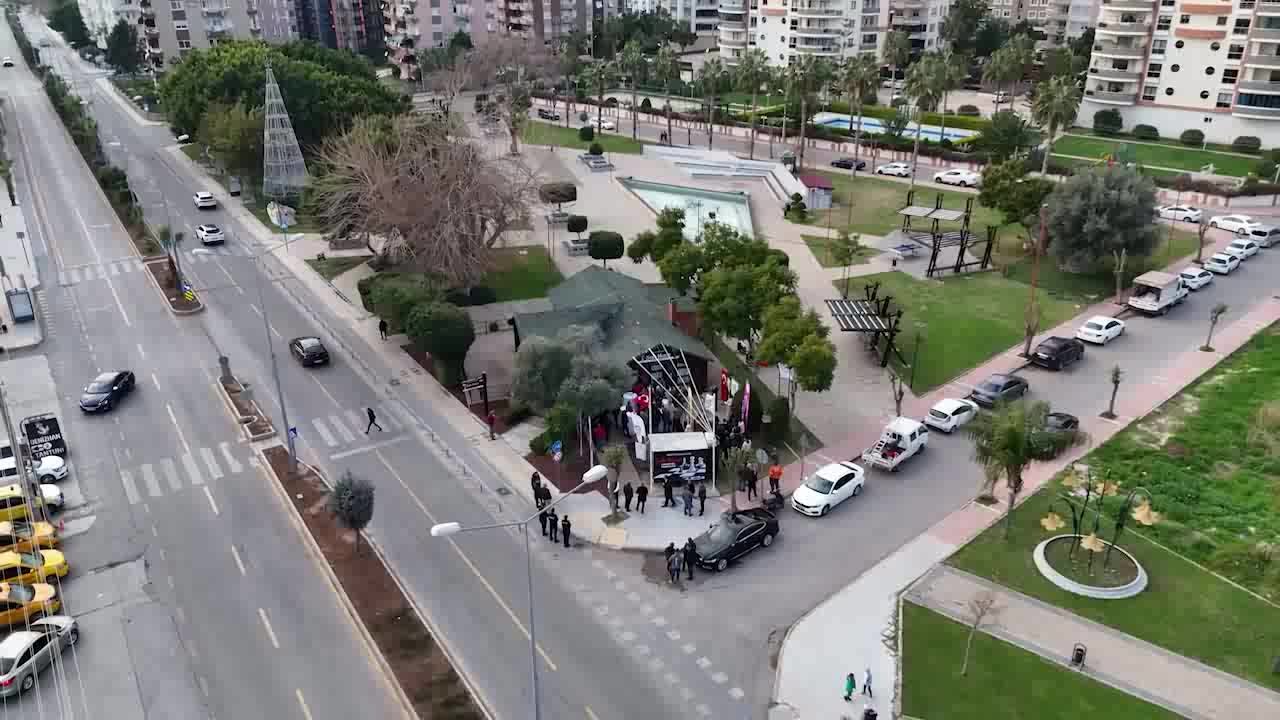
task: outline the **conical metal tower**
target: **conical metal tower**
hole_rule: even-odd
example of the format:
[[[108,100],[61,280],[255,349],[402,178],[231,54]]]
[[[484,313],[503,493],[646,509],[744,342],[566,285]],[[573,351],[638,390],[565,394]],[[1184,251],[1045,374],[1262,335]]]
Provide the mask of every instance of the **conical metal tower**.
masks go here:
[[[308,173],[285,104],[269,62],[266,66],[264,148],[264,193],[268,198],[281,201],[295,201],[307,185]]]

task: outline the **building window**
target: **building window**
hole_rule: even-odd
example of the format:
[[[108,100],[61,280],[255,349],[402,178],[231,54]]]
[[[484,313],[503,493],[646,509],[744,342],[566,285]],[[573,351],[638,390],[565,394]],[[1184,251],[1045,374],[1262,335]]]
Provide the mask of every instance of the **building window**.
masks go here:
[[[1149,63],[1147,70],[1147,78],[1158,78],[1161,76],[1162,64],[1160,63]]]
[[[862,45],[877,45],[877,34],[873,33],[868,34],[863,34],[861,40]]]
[[[1190,24],[1191,16],[1187,14],[1182,14],[1179,18],[1179,24]]]
[[[1172,16],[1166,15],[1162,15],[1158,17],[1156,31],[1169,31],[1172,20]]]
[[[187,50],[191,48],[191,42],[188,40],[178,40],[177,43],[179,50]]]
[[[1185,44],[1185,41],[1179,40],[1175,42],[1175,48],[1180,49],[1184,48]]]
[[[1215,73],[1215,68],[1211,66],[1207,67],[1206,66],[1205,74],[1211,76]]]
[[[1166,96],[1172,96],[1174,93],[1174,88],[1170,87],[1166,88],[1165,87],[1165,92]]]
[[[1218,16],[1216,19],[1216,26],[1226,26],[1228,21],[1228,16]]]
[[[189,25],[187,21],[174,21],[173,26],[175,30],[189,30]]]
[[[1153,39],[1150,54],[1153,55],[1164,55],[1168,41],[1164,39]]]
[[[1180,69],[1180,65],[1178,64],[1174,64],[1172,65],[1171,66],[1171,72],[1177,73]]]
[[[1217,97],[1216,104],[1216,108],[1229,108],[1233,98],[1233,94],[1230,92],[1220,92]]]
[[[170,0],[170,5],[171,11],[180,11],[184,10],[184,6],[182,0]]]
[[[1221,82],[1225,84],[1235,84],[1238,78],[1239,69],[1228,68],[1223,71]]]
[[[1244,45],[1231,44],[1228,49],[1227,58],[1229,60],[1240,60],[1244,51]]]
[[[1145,101],[1155,101],[1157,87],[1150,85],[1143,87],[1142,98]]]
[[[1215,41],[1216,42],[1211,43],[1210,47],[1212,51],[1217,51],[1221,48],[1221,44],[1220,43]]]
[[[444,35],[442,31],[433,32],[433,41],[437,43],[443,43],[444,39]]]
[[[1251,24],[1251,19],[1247,18],[1236,19],[1232,33],[1235,35],[1247,35]]]
[[[1176,4],[1176,0],[1161,0],[1161,7],[1172,7]]]
[[[1255,7],[1255,0],[1241,0],[1239,6],[1241,10],[1252,9]]]

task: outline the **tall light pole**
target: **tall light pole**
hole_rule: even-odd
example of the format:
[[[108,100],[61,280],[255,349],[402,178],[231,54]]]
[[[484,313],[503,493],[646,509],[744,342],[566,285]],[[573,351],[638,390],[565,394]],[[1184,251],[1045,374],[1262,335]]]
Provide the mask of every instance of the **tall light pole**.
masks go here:
[[[432,537],[446,537],[460,533],[487,530],[504,529],[519,526],[522,530],[526,554],[527,587],[529,610],[528,617],[529,626],[528,630],[532,688],[532,701],[534,712],[534,720],[542,720],[540,700],[538,665],[538,652],[536,634],[535,595],[533,585],[533,575],[529,525],[538,518],[540,513],[552,508],[567,497],[587,485],[608,477],[608,469],[602,465],[595,465],[583,474],[581,482],[573,489],[565,493],[542,509],[524,519],[510,522],[468,527],[456,522],[437,523],[430,530]]]

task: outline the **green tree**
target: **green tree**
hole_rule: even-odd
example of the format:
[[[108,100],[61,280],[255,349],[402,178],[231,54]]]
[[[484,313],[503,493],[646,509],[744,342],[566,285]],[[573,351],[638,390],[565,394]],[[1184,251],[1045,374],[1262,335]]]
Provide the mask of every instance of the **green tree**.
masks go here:
[[[743,341],[753,349],[762,326],[765,311],[777,304],[785,297],[794,293],[797,280],[795,274],[774,257],[759,265],[739,265],[715,268],[702,274],[699,279],[699,309],[709,330]]]
[[[214,103],[209,106],[196,133],[197,138],[229,173],[252,179],[255,188],[262,177],[263,169],[265,116],[261,107],[247,108],[242,101],[230,106]]]
[[[981,23],[975,36],[973,49],[975,57],[984,58],[989,58],[1001,47],[1007,42],[1012,35],[1010,23],[1006,20],[988,15]]]
[[[979,29],[990,11],[988,0],[956,0],[949,7],[941,28],[941,36],[947,43],[951,51],[959,55],[969,54],[974,48]]]
[[[599,328],[582,325],[572,325],[558,332],[554,338],[534,336],[524,340],[516,354],[516,361],[512,379],[512,396],[514,403],[538,413],[546,413],[556,404],[562,387],[571,374],[574,357],[598,352],[603,336]]]
[[[64,38],[72,48],[77,49],[91,45],[93,40],[85,23],[78,3],[73,0],[63,0],[55,5],[49,15],[49,24],[50,28],[62,34]]]
[[[1019,36],[1001,47],[993,53],[984,68],[982,78],[984,82],[995,85],[997,92],[1004,90],[1006,86],[1014,86],[1023,78],[1032,58],[1032,51],[1025,36]],[[996,105],[997,113],[999,109],[999,101]]]
[[[811,334],[824,338],[829,336],[829,329],[813,309],[804,310],[798,297],[793,295],[783,298],[779,303],[765,310],[761,331],[761,339],[754,355],[756,359],[774,365],[781,363],[790,365],[790,360],[793,354]]]
[[[473,50],[474,46],[470,34],[462,30],[457,30],[450,38],[447,47],[452,52],[459,54],[463,52]]]
[[[1118,166],[1099,167],[1074,175],[1056,186],[1048,198],[1047,230],[1051,251],[1057,259],[1060,267],[1069,272],[1082,272],[1095,267],[1100,259],[1124,254],[1131,258],[1148,256],[1158,243],[1158,231],[1155,223],[1156,190],[1152,180],[1129,168]]]
[[[1029,228],[1049,194],[1055,186],[1054,182],[1041,178],[1027,177],[1024,163],[1018,159],[1011,159],[999,164],[988,165],[984,170],[979,195],[979,202],[1000,212],[1004,224],[1020,223]]]
[[[937,54],[937,67],[935,68],[937,87],[941,95],[940,140],[946,137],[946,123],[948,115],[948,106],[949,96],[951,92],[961,87],[968,74],[968,67],[969,61],[967,57],[948,50]]]
[[[589,256],[593,259],[602,260],[603,266],[607,269],[607,261],[613,259],[623,258],[625,241],[622,235],[612,231],[598,230],[591,233],[588,240]]]
[[[120,74],[131,75],[138,72],[143,63],[142,48],[136,26],[121,18],[112,28],[107,38],[105,55],[107,63]]]
[[[998,468],[1009,492],[1005,531],[1007,538],[1011,533],[1013,511],[1023,487],[1023,474],[1032,462],[1052,459],[1066,449],[1084,442],[1084,435],[1078,431],[1050,429],[1047,425],[1047,416],[1050,411],[1048,403],[1020,400],[997,406],[992,412],[980,413],[963,428],[972,443],[974,460],[982,467]]]
[[[850,235],[847,231],[842,229],[838,233],[836,238],[828,243],[827,250],[830,257],[835,264],[843,268],[842,287],[842,296],[847,299],[849,294],[849,268],[857,258],[864,248],[859,235]]]
[[[442,384],[451,387],[461,381],[465,376],[464,365],[466,356],[475,339],[473,323],[464,310],[452,304],[441,302],[431,302],[419,306],[410,313],[406,322],[406,333],[418,348],[430,354],[437,367],[438,376]]]
[[[361,534],[371,521],[374,509],[375,488],[367,479],[355,476],[349,469],[344,471],[335,483],[327,501],[328,510],[337,520],[342,525],[355,533],[355,549],[358,553]]]
[[[805,53],[796,59],[788,66],[791,90],[798,96],[800,110],[798,119],[800,132],[800,145],[797,157],[797,169],[803,169],[806,152],[806,134],[811,109],[816,103],[815,95],[827,85],[833,74],[832,66],[823,58]]]
[[[1229,310],[1229,306],[1225,303],[1218,302],[1210,309],[1209,316],[1209,327],[1206,342],[1200,349],[1206,352],[1213,352],[1212,339],[1217,325],[1224,314]]]
[[[1002,110],[993,114],[989,128],[981,134],[980,146],[990,153],[993,162],[1002,162],[1023,152],[1034,144],[1034,133],[1026,121],[1011,110]]]
[[[1059,129],[1071,127],[1076,118],[1081,100],[1081,93],[1073,77],[1058,76],[1040,84],[1032,105],[1032,113],[1035,120],[1048,131],[1040,170],[1042,175],[1047,174],[1052,147]]]
[[[638,139],[638,121],[637,114],[639,108],[637,90],[638,82],[642,74],[647,70],[648,60],[643,53],[640,43],[632,39],[626,44],[618,58],[619,68],[629,77],[631,94],[631,108],[633,139]]]
[[[935,108],[942,94],[943,76],[945,69],[941,64],[941,58],[934,54],[927,54],[909,68],[904,86],[904,92],[914,103],[914,116],[916,123],[916,129],[911,162],[912,172],[910,178],[909,187],[914,187],[916,175],[915,171],[923,128],[923,114]]]
[[[729,78],[729,74],[722,61],[717,57],[713,57],[704,63],[698,73],[696,83],[707,110],[707,131],[708,149],[712,148],[714,129],[716,100],[718,95],[723,89]]]
[[[1041,77],[1045,81],[1060,77],[1065,77],[1073,80],[1077,79],[1087,66],[1090,55],[1081,56],[1074,54],[1069,48],[1059,48],[1047,49],[1043,55],[1043,66]]]
[[[867,54],[852,55],[844,61],[840,75],[840,84],[853,112],[856,116],[856,126],[854,138],[854,166],[852,173],[856,178],[863,124],[863,115],[865,104],[868,100],[875,101],[879,79],[879,65],[874,56]],[[852,214],[852,202],[850,202],[850,211]]]
[[[792,368],[796,384],[799,388],[808,392],[823,392],[831,388],[834,378],[834,373],[837,366],[837,358],[834,344],[827,338],[812,333],[791,353],[787,365]]]
[[[911,43],[909,37],[905,31],[896,30],[889,33],[886,37],[882,55],[884,63],[892,68],[891,77],[896,79],[910,60],[911,52]]]
[[[758,116],[758,97],[761,87],[770,80],[773,74],[770,67],[767,54],[760,48],[750,48],[740,55],[732,69],[735,84],[738,89],[750,93],[751,97],[749,155],[749,159],[754,159],[754,149]]]
[[[1081,35],[1070,42],[1070,50],[1074,55],[1087,59],[1092,55],[1095,38],[1095,29],[1089,26]]]

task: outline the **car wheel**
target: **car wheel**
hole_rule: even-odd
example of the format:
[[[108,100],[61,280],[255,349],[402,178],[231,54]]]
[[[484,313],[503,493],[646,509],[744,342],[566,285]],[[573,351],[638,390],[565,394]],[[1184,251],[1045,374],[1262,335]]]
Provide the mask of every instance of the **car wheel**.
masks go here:
[[[821,510],[820,512],[820,516],[825,516],[829,513],[830,509],[830,505],[824,505]]]
[[[72,628],[67,637],[67,642],[68,646],[73,646],[77,644],[79,636],[78,629]]]
[[[774,535],[770,533],[766,533],[762,539],[762,547],[768,547],[772,545],[774,539]]]
[[[959,184],[960,187],[968,188],[970,186],[968,182],[962,180]]]
[[[108,400],[103,406],[103,411],[108,412],[113,409],[114,401]]]
[[[1247,234],[1247,229],[1243,227],[1240,227],[1236,232],[1237,235],[1244,236]]]
[[[854,486],[852,493],[853,496],[856,497],[860,495],[863,489],[863,485],[859,484]]]
[[[1216,229],[1220,227],[1219,226],[1217,222],[1210,221],[1209,226]]]
[[[31,690],[35,683],[34,673],[25,676],[21,682],[20,688],[23,693]]]
[[[39,482],[43,484],[51,484],[55,482],[55,478],[51,475],[46,474],[39,477]]]
[[[721,572],[726,571],[729,563],[726,558],[720,558],[716,563],[715,568],[717,572]]]

